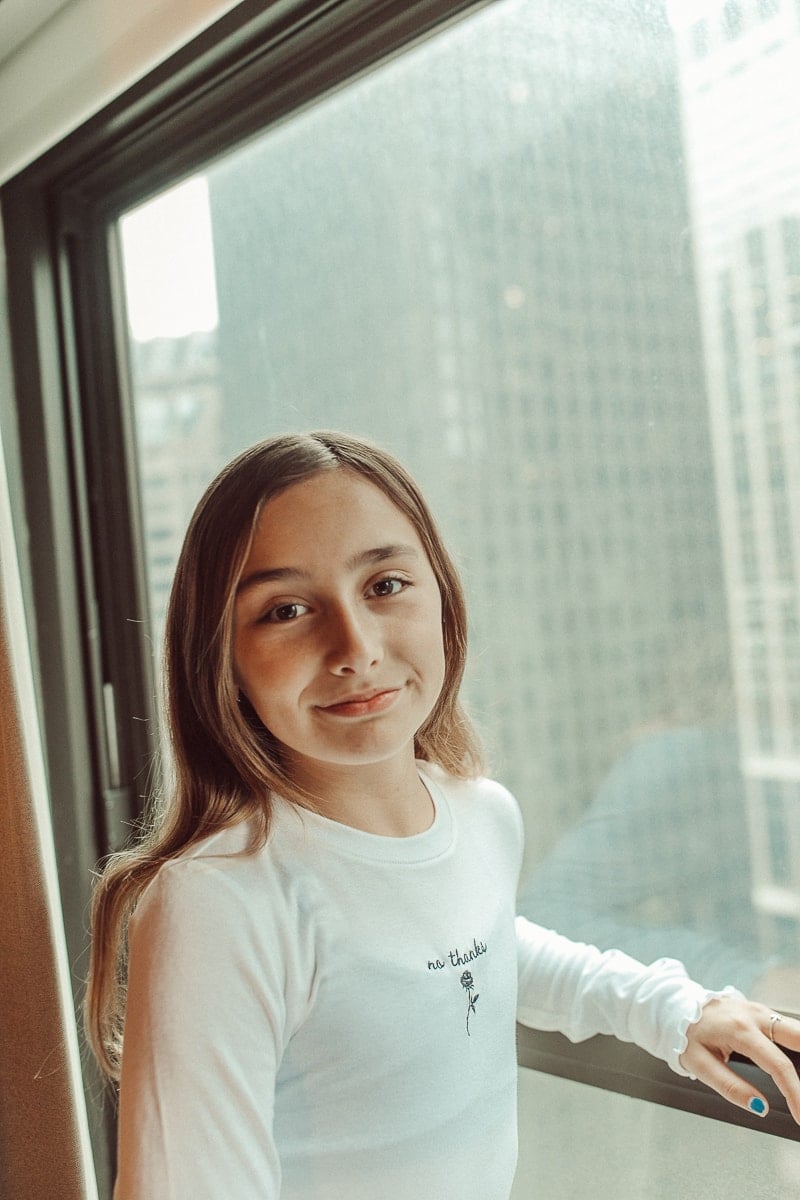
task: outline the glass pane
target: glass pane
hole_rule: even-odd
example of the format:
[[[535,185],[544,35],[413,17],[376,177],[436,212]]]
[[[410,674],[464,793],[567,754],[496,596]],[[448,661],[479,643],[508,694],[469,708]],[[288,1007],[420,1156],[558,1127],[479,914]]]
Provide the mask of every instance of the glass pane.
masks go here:
[[[520,1159],[511,1200],[529,1200],[545,1193],[566,1200],[616,1200],[624,1196],[657,1200],[727,1200],[738,1187],[742,1194],[769,1200],[795,1195],[800,1181],[800,1149],[796,1143],[775,1138],[753,1136],[743,1129],[719,1122],[703,1121],[693,1115],[580,1085],[570,1080],[523,1071],[520,1077]],[[579,1152],[575,1151],[575,1128],[580,1129]]]
[[[127,215],[121,222],[151,593],[156,631],[183,528],[205,482],[235,451],[272,432],[331,426],[367,435],[392,448],[421,479],[463,566],[473,617],[468,697],[491,750],[492,772],[516,792],[526,817],[528,852],[520,906],[532,918],[582,940],[621,947],[645,960],[674,955],[710,987],[733,983],[779,1007],[800,1008],[800,156],[800,11],[797,5],[502,0],[211,164],[203,176]]]

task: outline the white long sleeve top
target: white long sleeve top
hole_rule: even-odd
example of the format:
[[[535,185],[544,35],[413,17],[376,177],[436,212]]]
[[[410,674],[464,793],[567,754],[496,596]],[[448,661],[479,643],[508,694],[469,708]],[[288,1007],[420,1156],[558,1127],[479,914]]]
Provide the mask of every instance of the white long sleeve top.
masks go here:
[[[270,839],[256,852],[245,852],[251,830],[246,823],[221,831],[162,868],[144,895],[131,922],[128,996],[120,1103],[119,1168],[114,1200],[508,1200],[517,1153],[515,1020],[580,1040],[602,1031],[635,1042],[679,1071],[686,1031],[710,996],[669,959],[646,968],[623,954],[582,946],[515,916],[515,895],[522,854],[522,824],[517,805],[507,791],[493,781],[456,781],[427,765],[419,767],[436,809],[432,828],[408,839],[379,837],[334,822],[276,799]]]

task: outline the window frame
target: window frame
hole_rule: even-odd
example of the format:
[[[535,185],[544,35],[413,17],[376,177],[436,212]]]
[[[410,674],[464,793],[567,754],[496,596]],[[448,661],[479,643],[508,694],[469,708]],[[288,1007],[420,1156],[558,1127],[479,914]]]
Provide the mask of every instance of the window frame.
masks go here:
[[[155,747],[154,681],[145,638],[148,616],[126,349],[119,332],[121,270],[112,224],[125,210],[192,173],[217,156],[454,20],[497,0],[284,0],[271,4],[245,0],[0,190],[6,245],[16,402],[3,400],[2,416],[20,544],[26,546],[22,564],[50,781],[70,956],[73,963],[85,961],[85,914],[93,865],[109,848],[119,845],[140,812]],[[757,1078],[773,1109],[768,1125],[694,1082],[678,1076],[640,1050],[600,1037],[575,1047],[560,1035],[519,1028],[520,1065],[795,1140],[800,1136],[776,1087],[746,1061],[736,1068]],[[106,1139],[101,1176],[111,1168],[110,1123],[90,1098],[100,1142]],[[109,684],[116,699],[116,715],[109,709]]]

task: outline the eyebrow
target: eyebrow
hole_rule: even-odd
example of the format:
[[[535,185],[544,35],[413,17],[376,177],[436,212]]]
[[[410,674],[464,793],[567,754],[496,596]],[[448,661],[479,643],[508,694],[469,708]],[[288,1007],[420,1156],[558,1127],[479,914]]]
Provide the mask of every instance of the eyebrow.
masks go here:
[[[368,549],[357,554],[346,561],[345,570],[352,571],[367,565],[376,564],[392,558],[401,557],[420,558],[420,551],[412,545],[401,543],[395,543]],[[237,586],[236,592],[238,596],[255,585],[287,579],[309,579],[310,573],[298,567],[286,566],[253,571],[242,579]]]

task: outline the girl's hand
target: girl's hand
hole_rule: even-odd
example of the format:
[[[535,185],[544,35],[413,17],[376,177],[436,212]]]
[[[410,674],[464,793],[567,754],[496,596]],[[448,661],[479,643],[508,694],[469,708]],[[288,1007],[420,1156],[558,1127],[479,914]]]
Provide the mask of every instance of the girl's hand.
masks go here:
[[[800,1125],[800,1082],[796,1068],[780,1047],[800,1051],[800,1022],[787,1016],[779,1016],[766,1006],[734,996],[722,996],[711,999],[704,1007],[700,1019],[687,1029],[688,1046],[679,1059],[684,1069],[733,1103],[759,1116],[765,1116],[769,1110],[765,1097],[746,1080],[738,1076],[726,1065],[733,1052],[741,1053],[772,1077],[787,1103],[794,1120]]]

